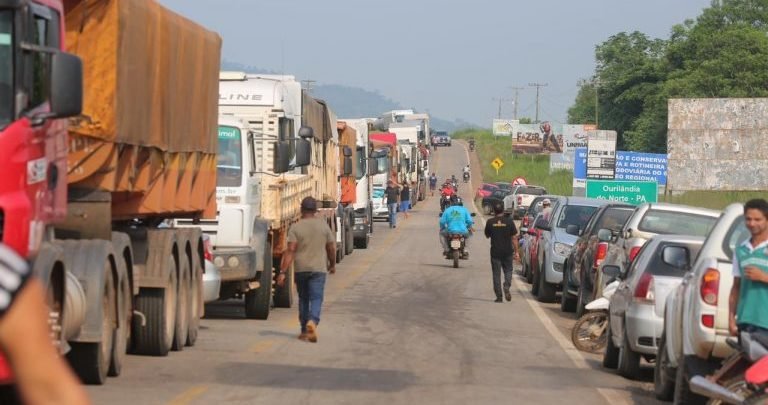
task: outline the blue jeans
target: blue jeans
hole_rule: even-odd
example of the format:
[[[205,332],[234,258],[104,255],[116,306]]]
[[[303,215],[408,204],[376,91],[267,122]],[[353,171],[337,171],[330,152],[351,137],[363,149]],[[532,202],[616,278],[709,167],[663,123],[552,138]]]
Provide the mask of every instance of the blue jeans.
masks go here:
[[[389,203],[388,205],[389,213],[389,217],[390,227],[394,227],[396,224],[396,219],[397,209],[398,203],[396,202],[394,203]]]
[[[302,333],[306,332],[307,321],[311,320],[317,325],[319,324],[324,293],[324,289],[326,278],[326,272],[296,272],[294,276],[299,298],[299,317]]]

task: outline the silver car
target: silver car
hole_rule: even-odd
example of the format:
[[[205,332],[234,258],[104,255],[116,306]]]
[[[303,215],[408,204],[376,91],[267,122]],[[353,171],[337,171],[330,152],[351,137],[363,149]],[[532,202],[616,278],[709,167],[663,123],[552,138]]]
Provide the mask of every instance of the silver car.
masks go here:
[[[204,234],[203,236],[204,246],[204,254],[205,258],[204,262],[203,283],[203,299],[205,303],[207,303],[218,300],[220,296],[221,280],[221,275],[219,269],[212,263],[212,251],[209,236]]]
[[[372,201],[373,205],[373,219],[381,219],[388,220],[389,216],[388,207],[385,201],[386,198],[385,193],[385,188],[376,186],[373,189]]]
[[[538,271],[534,273],[532,291],[540,302],[555,302],[557,288],[562,284],[564,263],[571,252],[572,247],[579,237],[579,231],[583,229],[600,206],[604,205],[609,201],[576,197],[559,197],[555,202],[551,212],[551,219],[545,224],[541,221],[534,226],[543,231],[539,242],[538,255]]]
[[[627,272],[623,272],[615,265],[603,266],[603,273],[606,278],[619,277],[622,281],[610,300],[609,309],[609,336],[602,364],[608,368],[618,368],[619,373],[629,379],[638,379],[640,372],[640,357],[650,360],[655,358],[659,341],[664,329],[664,316],[666,297],[679,285],[702,246],[705,237],[698,236],[658,235],[653,237],[643,246]]]

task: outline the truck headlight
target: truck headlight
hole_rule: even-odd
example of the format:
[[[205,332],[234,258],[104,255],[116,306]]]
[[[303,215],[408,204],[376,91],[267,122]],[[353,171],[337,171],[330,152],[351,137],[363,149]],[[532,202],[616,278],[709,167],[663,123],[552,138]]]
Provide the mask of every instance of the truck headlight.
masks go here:
[[[568,256],[570,253],[572,247],[573,246],[568,244],[557,242],[554,245],[554,253],[559,256]]]

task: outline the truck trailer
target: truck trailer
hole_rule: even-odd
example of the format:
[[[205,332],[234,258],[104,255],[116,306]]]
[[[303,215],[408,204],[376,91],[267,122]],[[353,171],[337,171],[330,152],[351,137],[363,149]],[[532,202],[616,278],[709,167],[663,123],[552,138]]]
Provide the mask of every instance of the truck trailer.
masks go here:
[[[149,0],[108,0],[100,1],[14,0],[0,2],[0,15],[17,23],[10,25],[0,24],[7,41],[0,42],[0,64],[11,65],[0,70],[0,86],[10,90],[0,104],[8,115],[0,121],[0,156],[4,173],[0,186],[2,240],[28,259],[47,289],[53,337],[83,382],[99,384],[121,372],[126,351],[159,356],[195,343],[203,308],[202,296],[203,244],[200,228],[178,229],[168,225],[173,219],[214,217],[216,212],[216,104],[221,37]]]

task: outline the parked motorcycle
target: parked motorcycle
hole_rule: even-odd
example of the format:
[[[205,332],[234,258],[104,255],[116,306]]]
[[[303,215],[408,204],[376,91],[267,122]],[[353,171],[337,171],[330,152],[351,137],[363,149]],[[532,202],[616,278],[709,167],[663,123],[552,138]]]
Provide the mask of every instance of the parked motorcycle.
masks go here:
[[[464,172],[463,175],[463,181],[464,183],[468,183],[470,178],[470,173],[468,172]]]
[[[720,402],[728,404],[768,404],[768,333],[762,332],[756,332],[752,333],[742,332],[738,343],[734,338],[728,338],[727,343],[736,351],[724,360],[721,367],[713,374],[709,376],[694,376],[690,381],[690,389],[696,393]]]
[[[585,306],[587,311],[576,322],[572,329],[571,338],[574,345],[578,350],[594,353],[599,353],[607,346],[608,330],[609,307],[610,299],[620,284],[620,280],[616,279],[611,282],[604,288],[602,296],[592,301]]]

